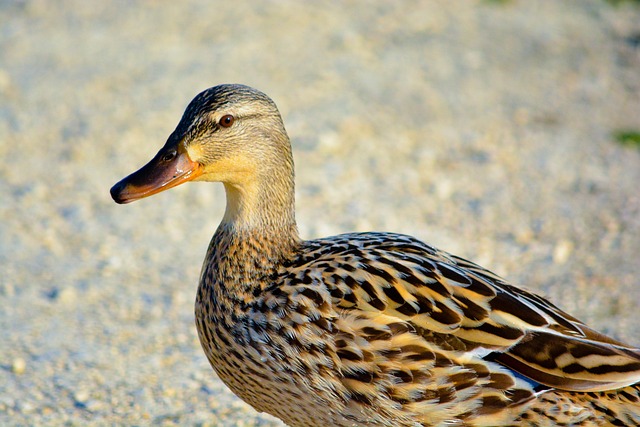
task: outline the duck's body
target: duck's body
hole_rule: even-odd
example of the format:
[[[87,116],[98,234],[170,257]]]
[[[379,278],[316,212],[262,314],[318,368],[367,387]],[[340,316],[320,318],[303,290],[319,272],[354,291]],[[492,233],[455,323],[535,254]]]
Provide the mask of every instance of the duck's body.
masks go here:
[[[224,85],[207,90],[194,99],[166,145],[149,164],[111,189],[116,202],[132,201],[189,180],[223,181],[227,194],[227,210],[206,254],[196,301],[196,322],[201,344],[213,368],[232,391],[258,410],[277,416],[290,426],[479,426],[518,425],[541,426],[640,425],[640,351],[599,334],[540,297],[514,287],[487,270],[407,236],[389,233],[356,233],[309,241],[300,240],[294,220],[293,171],[290,144],[275,105],[266,95],[245,86]]]
[[[557,382],[575,389],[611,388],[611,377],[590,373],[586,367],[572,373],[585,379],[561,378],[562,370],[553,361],[561,347],[545,348],[546,343],[569,341],[564,335],[573,335],[574,353],[588,355],[600,349],[631,364],[638,355],[634,349],[576,339],[592,331],[540,298],[513,288],[488,271],[406,236],[388,233],[357,233],[283,246],[269,238],[235,233],[231,227],[222,226],[215,234],[206,257],[196,303],[196,321],[201,342],[212,366],[232,391],[255,408],[279,417],[291,426],[355,426],[488,425],[599,425],[597,420],[629,418],[624,426],[640,422],[640,415],[624,414],[624,402],[639,405],[640,391],[636,385],[615,393],[559,393],[534,381],[526,381],[496,361],[508,347],[517,355],[517,343],[535,339],[538,353]],[[607,414],[611,405],[597,406],[621,398],[623,411]],[[610,373],[603,356],[598,367]],[[617,376],[618,385],[630,381],[623,375]],[[533,330],[542,331],[534,338]]]

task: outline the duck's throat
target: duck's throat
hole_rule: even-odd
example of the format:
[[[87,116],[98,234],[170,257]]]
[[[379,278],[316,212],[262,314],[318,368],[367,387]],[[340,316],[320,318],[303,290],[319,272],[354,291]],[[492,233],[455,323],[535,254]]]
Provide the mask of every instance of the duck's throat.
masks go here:
[[[289,229],[291,225],[295,226],[295,205],[293,183],[292,179],[288,180],[271,176],[270,179],[255,179],[237,183],[224,183],[227,202],[226,208],[222,223],[231,226],[234,230],[253,233],[276,232],[281,232]]]

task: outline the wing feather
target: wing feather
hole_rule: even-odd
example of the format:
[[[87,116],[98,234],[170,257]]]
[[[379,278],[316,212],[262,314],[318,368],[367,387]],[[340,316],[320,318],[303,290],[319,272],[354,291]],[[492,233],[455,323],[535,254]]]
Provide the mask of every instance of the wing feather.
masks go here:
[[[463,351],[483,349],[496,361],[509,369],[544,385],[570,391],[600,391],[614,389],[640,382],[640,351],[597,332],[537,295],[510,285],[497,275],[473,263],[434,248],[408,236],[384,233],[359,233],[316,241],[319,251],[298,268],[314,270],[322,263],[321,279],[329,288],[336,307],[349,310],[357,309],[370,313],[377,313],[410,323],[425,339]]]

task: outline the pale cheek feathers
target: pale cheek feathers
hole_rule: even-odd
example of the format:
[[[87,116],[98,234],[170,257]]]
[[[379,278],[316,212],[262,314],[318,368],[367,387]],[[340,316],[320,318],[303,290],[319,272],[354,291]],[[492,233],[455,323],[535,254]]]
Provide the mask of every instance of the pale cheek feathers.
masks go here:
[[[201,159],[202,160],[204,156],[204,151],[201,144],[192,144],[186,147],[186,149],[187,153],[191,161],[202,163]]]
[[[254,181],[256,173],[256,165],[252,162],[241,156],[232,156],[213,160],[208,158],[206,153],[199,147],[196,146],[187,148],[188,154],[192,161],[199,162],[204,170],[199,180],[204,181],[212,181],[240,185],[245,185]]]

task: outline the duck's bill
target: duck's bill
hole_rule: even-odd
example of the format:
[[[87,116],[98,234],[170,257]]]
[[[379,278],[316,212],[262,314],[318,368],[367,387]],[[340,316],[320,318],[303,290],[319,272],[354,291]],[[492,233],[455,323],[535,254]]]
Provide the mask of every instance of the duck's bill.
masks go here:
[[[161,192],[196,178],[202,173],[200,164],[191,160],[185,150],[179,150],[163,148],[150,162],[137,171],[126,177],[113,186],[110,191],[112,197],[115,202],[120,204],[129,203]]]

